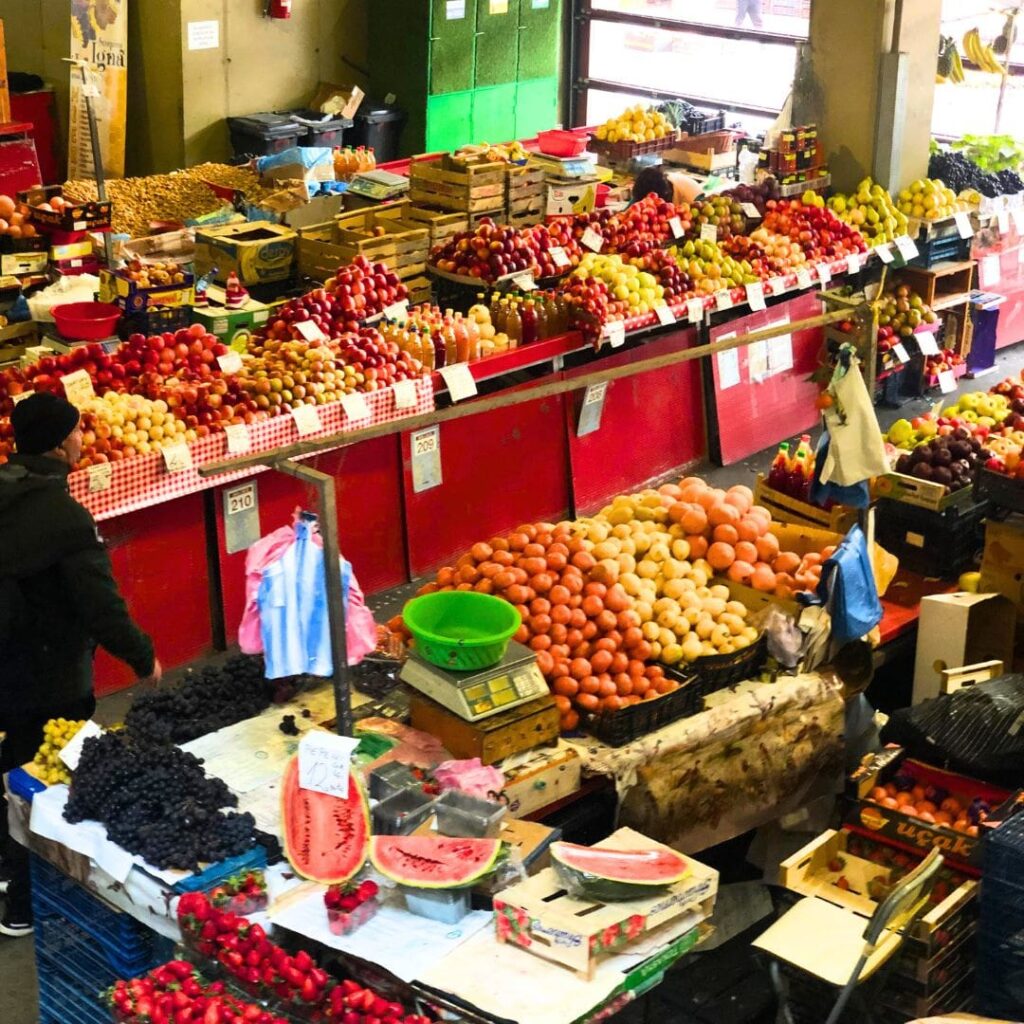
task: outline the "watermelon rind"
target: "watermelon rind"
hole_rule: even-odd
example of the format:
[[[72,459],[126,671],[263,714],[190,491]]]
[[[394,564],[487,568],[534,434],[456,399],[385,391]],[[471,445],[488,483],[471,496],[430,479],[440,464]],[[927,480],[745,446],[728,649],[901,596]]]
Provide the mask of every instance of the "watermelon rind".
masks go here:
[[[304,878],[325,884],[342,884],[352,878],[365,864],[370,840],[370,820],[367,799],[355,772],[350,773],[349,796],[347,800],[299,787],[298,754],[289,761],[282,778],[281,806],[282,812],[282,842],[287,859],[297,874]],[[310,863],[302,856],[302,821],[295,818],[299,807],[291,807],[290,802],[302,802],[311,815],[315,812],[327,817],[334,817],[335,810],[346,809],[361,826],[356,828],[353,842],[346,849],[336,844],[336,818],[324,825],[324,834],[330,836],[331,852],[338,862],[329,870],[321,870]]]
[[[661,893],[689,874],[689,868],[682,857],[665,848],[629,851],[580,846],[572,843],[556,842],[551,845],[552,861],[558,877],[573,897],[605,902],[619,902],[645,898]],[[622,870],[624,861],[634,863],[628,872]]]
[[[466,887],[490,872],[496,862],[501,846],[499,839],[458,838],[423,836],[385,836],[372,836],[369,853],[371,861],[379,873],[404,886],[425,889],[450,889]]]

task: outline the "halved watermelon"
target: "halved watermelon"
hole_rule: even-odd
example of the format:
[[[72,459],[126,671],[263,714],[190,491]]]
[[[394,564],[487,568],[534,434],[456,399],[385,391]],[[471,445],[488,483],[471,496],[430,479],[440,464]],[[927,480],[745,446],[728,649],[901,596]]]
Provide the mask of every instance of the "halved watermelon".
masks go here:
[[[680,854],[667,848],[636,850],[621,850],[598,847],[589,847],[563,842],[556,842],[551,845],[551,855],[557,873],[572,895],[608,902],[631,900],[651,896],[679,881],[689,873],[688,863]]]
[[[350,773],[348,796],[344,799],[300,787],[298,758],[296,754],[284,771],[282,791],[282,834],[285,853],[294,870],[303,877],[326,884],[339,884],[352,878],[365,863],[370,836],[369,814],[365,796],[354,773]]]
[[[490,871],[498,856],[501,844],[498,839],[453,838],[428,836],[401,836],[384,835],[371,837],[370,857],[373,864],[380,873],[403,885],[418,888],[446,889],[468,886]]]

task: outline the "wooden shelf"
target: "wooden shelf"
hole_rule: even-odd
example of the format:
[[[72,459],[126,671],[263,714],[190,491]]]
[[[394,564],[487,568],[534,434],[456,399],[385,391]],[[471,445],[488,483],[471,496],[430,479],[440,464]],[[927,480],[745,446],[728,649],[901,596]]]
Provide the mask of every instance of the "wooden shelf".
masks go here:
[[[931,308],[937,312],[965,304],[971,301],[971,292],[961,292],[939,297],[931,304]]]

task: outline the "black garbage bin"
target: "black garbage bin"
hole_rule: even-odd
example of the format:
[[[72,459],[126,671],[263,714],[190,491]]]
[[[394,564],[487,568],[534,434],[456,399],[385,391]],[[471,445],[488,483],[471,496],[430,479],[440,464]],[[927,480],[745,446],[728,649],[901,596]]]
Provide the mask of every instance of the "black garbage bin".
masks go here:
[[[356,147],[361,146],[373,149],[377,165],[399,159],[401,134],[407,118],[407,113],[399,108],[379,103],[374,103],[364,100],[354,119],[354,126],[346,142]]]
[[[323,113],[310,109],[298,109],[282,113],[298,123],[303,131],[298,143],[302,146],[335,148],[345,144],[345,135],[353,126],[353,121],[348,118]]]
[[[291,116],[274,113],[259,113],[251,115],[227,118],[232,148],[236,158],[249,158],[277,153],[298,145],[304,130]]]

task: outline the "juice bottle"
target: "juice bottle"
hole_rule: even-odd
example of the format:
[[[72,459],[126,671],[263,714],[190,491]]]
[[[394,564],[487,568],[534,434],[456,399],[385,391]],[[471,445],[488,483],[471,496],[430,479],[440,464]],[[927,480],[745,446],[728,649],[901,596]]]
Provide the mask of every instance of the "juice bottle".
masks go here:
[[[367,149],[367,158],[368,170],[376,170],[377,162],[374,149],[371,147]]]
[[[767,479],[768,486],[776,490],[787,492],[789,480],[789,442],[782,442],[779,446],[777,453],[772,462]]]
[[[505,332],[508,336],[510,349],[517,348],[522,343],[523,333],[523,322],[518,308],[518,304],[511,300],[506,316]]]
[[[534,302],[529,299],[523,303],[520,315],[521,321],[521,343],[524,345],[530,344],[538,340],[536,311]]]
[[[451,328],[454,339],[458,362],[469,362],[471,355],[468,331],[460,313],[455,315]]]
[[[509,313],[508,300],[503,298],[498,302],[496,310],[492,314],[492,322],[495,328],[496,333],[507,333],[507,326]]]
[[[548,337],[553,337],[565,332],[561,323],[561,317],[556,295],[552,292],[548,292],[545,298],[545,316],[547,327]]]
[[[812,472],[811,463],[811,451],[807,442],[802,438],[792,459],[791,482],[791,495],[805,501],[809,493]],[[805,436],[809,442],[809,437]]]
[[[458,313],[458,318],[462,323],[467,336],[467,342],[469,354],[469,360],[477,360],[480,356],[480,325],[474,317],[463,318]]]
[[[537,327],[536,331],[538,340],[543,340],[550,336],[548,325],[545,298],[542,294],[534,304],[534,309]]]

